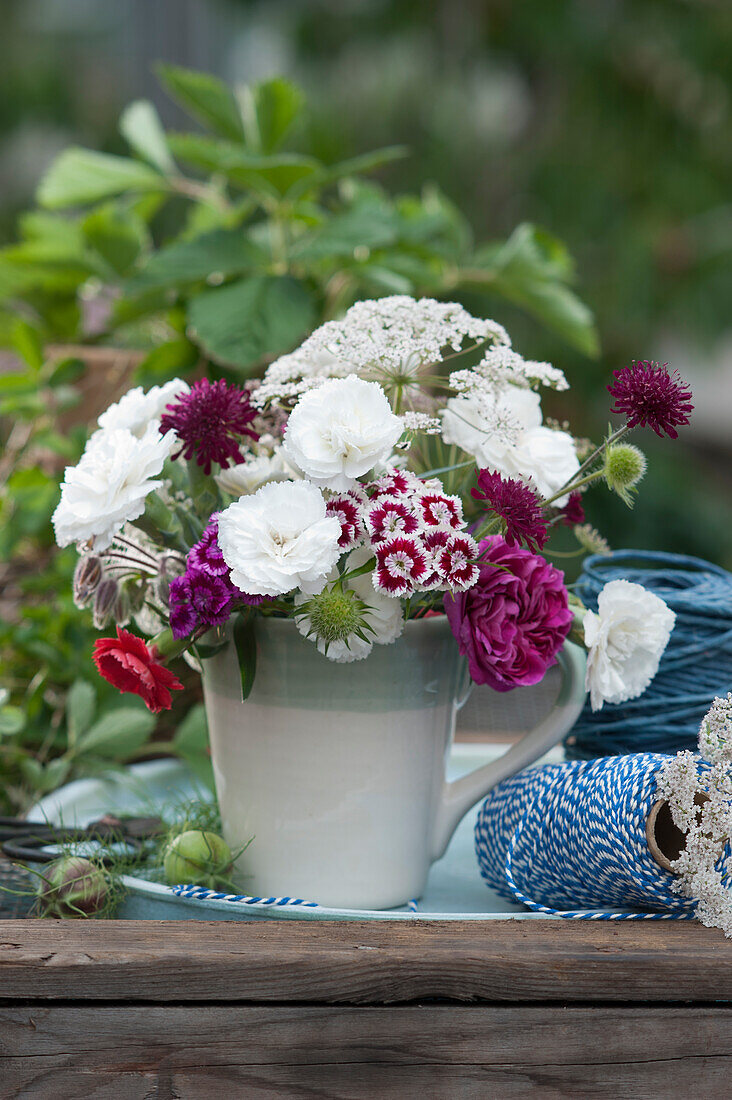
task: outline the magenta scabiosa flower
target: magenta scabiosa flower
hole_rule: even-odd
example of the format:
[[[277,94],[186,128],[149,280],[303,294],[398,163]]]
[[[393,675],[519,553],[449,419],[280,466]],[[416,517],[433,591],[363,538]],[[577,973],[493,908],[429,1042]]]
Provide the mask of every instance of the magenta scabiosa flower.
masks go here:
[[[478,488],[472,490],[472,497],[483,502],[503,520],[506,526],[506,542],[511,546],[517,546],[523,543],[530,549],[537,553],[545,544],[548,536],[542,508],[542,502],[536,491],[520,480],[502,477],[499,473],[484,469],[478,473]]]
[[[677,427],[686,425],[693,410],[690,386],[679,376],[678,371],[669,372],[667,364],[661,365],[651,361],[634,361],[631,365],[613,372],[615,382],[607,388],[615,402],[610,411],[626,417],[629,428],[649,426],[660,438],[665,434],[672,438],[678,438]]]
[[[585,523],[586,518],[582,498],[581,492],[574,492],[570,494],[566,504],[560,511],[561,521],[565,526],[576,526]]]
[[[251,424],[258,412],[251,404],[249,395],[245,390],[220,380],[213,383],[204,378],[195,383],[189,393],[180,395],[176,401],[167,405],[160,423],[161,434],[173,430],[183,445],[174,457],[194,458],[208,476],[213,463],[217,463],[223,470],[244,461],[241,445],[242,435],[254,440],[258,437]]]

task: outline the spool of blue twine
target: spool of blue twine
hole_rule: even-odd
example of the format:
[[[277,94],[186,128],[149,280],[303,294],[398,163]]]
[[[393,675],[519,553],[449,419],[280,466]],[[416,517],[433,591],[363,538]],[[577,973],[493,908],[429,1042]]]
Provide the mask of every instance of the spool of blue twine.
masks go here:
[[[667,757],[660,754],[636,754],[529,768],[498,785],[481,805],[475,828],[476,851],[482,877],[496,892],[537,912],[574,919],[641,920],[692,919],[696,903],[673,892],[674,875],[655,863],[646,839],[646,820],[657,798],[657,774]]]
[[[588,557],[575,590],[586,606],[597,611],[598,594],[607,582],[622,578],[641,585],[662,598],[676,614],[676,623],[656,676],[642,696],[622,704],[606,704],[600,711],[593,713],[588,702],[565,743],[566,755],[573,759],[588,759],[607,755],[641,752],[674,753],[682,749],[696,750],[699,726],[713,698],[732,690],[732,573],[699,558],[660,552],[625,550],[608,555]]]

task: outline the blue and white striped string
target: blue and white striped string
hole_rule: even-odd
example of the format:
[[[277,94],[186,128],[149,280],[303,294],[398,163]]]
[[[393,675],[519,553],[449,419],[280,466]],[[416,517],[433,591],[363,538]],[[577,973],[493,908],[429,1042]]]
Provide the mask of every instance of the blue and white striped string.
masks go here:
[[[261,896],[241,895],[219,892],[200,886],[188,884],[172,886],[172,892],[181,898],[199,900],[212,900],[241,903],[248,906],[265,908],[274,907],[296,907],[319,908],[317,903],[298,898],[273,896],[269,897]]]
[[[496,786],[480,808],[475,831],[476,850],[482,877],[497,893],[534,911],[557,917],[590,920],[646,920],[693,919],[696,903],[673,892],[674,875],[657,865],[648,848],[645,831],[647,815],[657,798],[657,776],[666,756],[660,754],[633,755],[529,768]]]
[[[586,606],[596,611],[599,593],[608,581],[623,578],[642,585],[663,599],[676,614],[676,623],[655,679],[638,699],[615,705],[607,704],[599,711],[593,713],[588,702],[565,743],[567,757],[585,759],[625,753],[695,751],[699,726],[713,698],[732,690],[732,574],[718,566],[698,558],[661,552],[622,550],[607,556],[592,556],[586,560],[575,590]]]

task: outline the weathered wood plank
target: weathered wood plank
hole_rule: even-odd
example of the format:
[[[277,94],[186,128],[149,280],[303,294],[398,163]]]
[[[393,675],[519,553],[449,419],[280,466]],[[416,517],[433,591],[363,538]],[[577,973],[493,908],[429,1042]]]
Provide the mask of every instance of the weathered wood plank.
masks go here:
[[[0,1009],[0,1094],[13,1097],[116,1098],[258,1097],[416,1098],[542,1097],[669,1098],[691,1094],[710,1100],[728,1096],[732,1059],[732,1006],[706,1009],[512,1006],[419,1006],[395,1008],[354,1008],[214,1006],[64,1006],[16,1005]]]
[[[622,924],[579,922],[439,922],[404,924],[317,922],[69,922],[0,920],[0,994],[2,998],[143,1001],[386,1003],[433,998],[494,1001],[594,1001],[647,1002],[732,1000],[732,946],[720,932],[685,922]]]

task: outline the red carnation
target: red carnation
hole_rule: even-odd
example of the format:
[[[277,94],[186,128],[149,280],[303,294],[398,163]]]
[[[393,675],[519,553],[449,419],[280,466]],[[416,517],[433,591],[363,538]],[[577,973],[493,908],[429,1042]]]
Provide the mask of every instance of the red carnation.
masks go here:
[[[117,626],[117,638],[102,638],[95,642],[93,659],[101,676],[122,692],[138,694],[154,714],[171,707],[171,690],[182,690],[183,686],[174,674],[156,660],[156,652],[147,645],[144,640]]]

